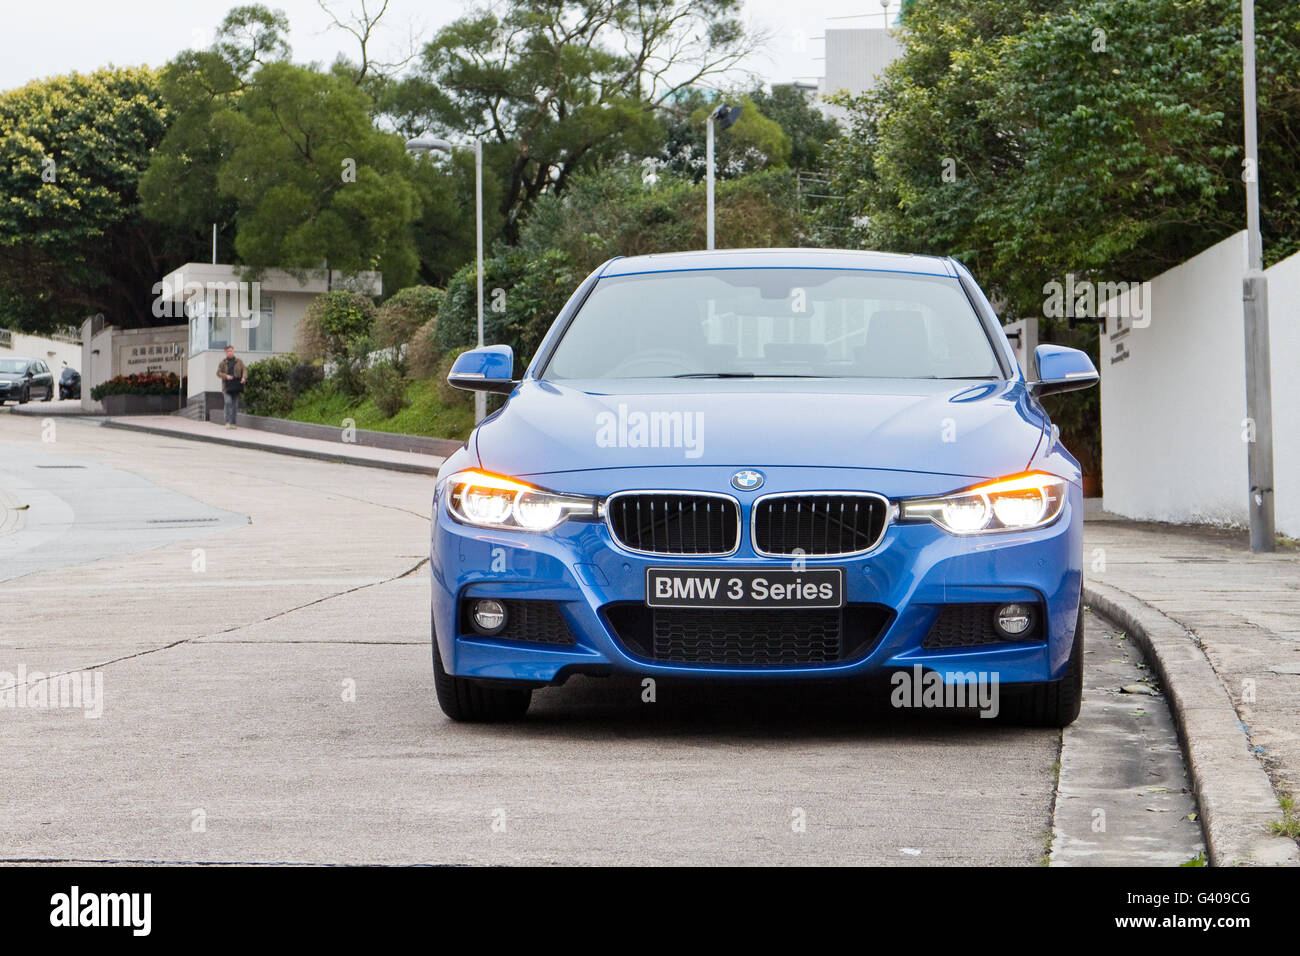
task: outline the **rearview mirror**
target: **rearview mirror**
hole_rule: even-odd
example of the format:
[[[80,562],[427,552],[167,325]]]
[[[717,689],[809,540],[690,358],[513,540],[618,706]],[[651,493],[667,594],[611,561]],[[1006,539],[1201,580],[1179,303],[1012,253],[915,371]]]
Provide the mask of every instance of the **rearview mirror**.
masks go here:
[[[514,362],[513,349],[506,345],[493,345],[466,351],[456,359],[448,376],[448,383],[454,387],[466,390],[510,394],[519,382],[512,378]]]
[[[1058,345],[1044,344],[1037,347],[1034,353],[1039,379],[1028,384],[1032,393],[1039,396],[1086,388],[1091,386],[1099,380],[1099,375],[1090,357],[1083,351]]]

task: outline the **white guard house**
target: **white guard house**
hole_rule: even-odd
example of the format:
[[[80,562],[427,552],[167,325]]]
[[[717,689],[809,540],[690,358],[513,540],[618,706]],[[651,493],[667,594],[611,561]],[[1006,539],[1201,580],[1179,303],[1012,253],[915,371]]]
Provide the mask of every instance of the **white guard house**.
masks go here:
[[[317,270],[306,273],[302,280],[285,270],[269,269],[256,278],[241,279],[239,267],[228,264],[187,263],[163,277],[155,288],[155,314],[188,323],[188,415],[205,420],[209,410],[222,407],[217,368],[227,346],[233,346],[237,355],[247,366],[267,357],[294,352],[297,327],[312,299],[329,290],[347,289],[378,297],[382,292],[382,275],[376,271],[349,275],[336,271]]]

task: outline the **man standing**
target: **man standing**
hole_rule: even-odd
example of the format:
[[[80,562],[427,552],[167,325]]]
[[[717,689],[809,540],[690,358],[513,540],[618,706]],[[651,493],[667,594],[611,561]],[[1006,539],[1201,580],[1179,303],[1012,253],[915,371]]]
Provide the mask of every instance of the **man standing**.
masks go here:
[[[224,412],[225,428],[230,429],[236,428],[239,397],[243,390],[247,374],[245,364],[236,357],[233,347],[227,346],[225,350],[225,357],[219,364],[218,373],[223,382]]]

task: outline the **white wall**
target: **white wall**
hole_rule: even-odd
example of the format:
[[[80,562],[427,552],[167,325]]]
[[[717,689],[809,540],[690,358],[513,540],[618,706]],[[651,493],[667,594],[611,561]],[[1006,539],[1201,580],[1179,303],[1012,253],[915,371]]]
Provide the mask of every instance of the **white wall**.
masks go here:
[[[1143,328],[1109,318],[1100,338],[1101,406],[1104,507],[1111,512],[1137,519],[1244,526],[1247,522],[1247,450],[1243,440],[1245,404],[1242,286],[1246,262],[1246,234],[1241,231],[1152,280],[1145,305],[1150,324]],[[1300,339],[1296,319],[1300,304],[1300,258],[1299,254],[1269,269],[1277,531],[1300,538],[1300,375]]]
[[[79,371],[81,370],[81,347],[79,343],[26,334],[15,331],[8,337],[11,347],[6,347],[0,342],[0,358],[31,358],[43,360],[53,372],[57,381],[64,363]]]
[[[1266,270],[1269,300],[1275,487],[1275,520],[1277,529],[1288,536],[1300,538],[1300,252]]]
[[[102,412],[102,403],[93,400],[89,394],[95,386],[115,376],[157,371],[181,374],[181,364],[173,355],[173,346],[185,346],[187,326],[163,326],[122,331],[110,325],[95,334],[90,335],[90,320],[83,327],[83,344],[81,348],[82,393],[81,404],[84,411]]]
[[[902,55],[903,49],[897,31],[881,28],[826,29],[824,33],[825,55],[825,75],[819,83],[820,106],[824,114],[840,121],[846,120],[847,111],[836,105],[826,102],[825,98],[840,92],[860,94],[874,89],[885,68]]]

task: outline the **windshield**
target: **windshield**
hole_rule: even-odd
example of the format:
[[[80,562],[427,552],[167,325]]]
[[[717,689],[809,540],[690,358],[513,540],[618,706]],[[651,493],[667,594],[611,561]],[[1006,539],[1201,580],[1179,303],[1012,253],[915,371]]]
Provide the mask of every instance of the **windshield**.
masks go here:
[[[956,278],[856,270],[746,268],[652,273],[601,279],[564,333],[542,375],[551,379],[611,379],[653,377],[801,377],[1001,379],[1002,374],[988,336]]]
[[[24,361],[11,359],[0,359],[0,373],[15,373],[20,374],[26,371],[28,363]]]

